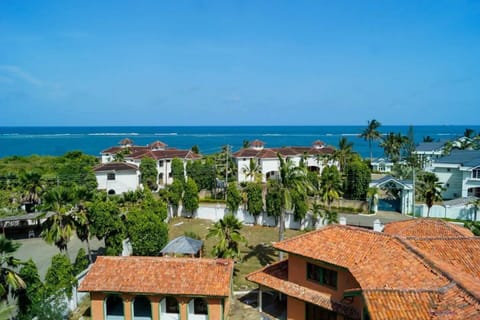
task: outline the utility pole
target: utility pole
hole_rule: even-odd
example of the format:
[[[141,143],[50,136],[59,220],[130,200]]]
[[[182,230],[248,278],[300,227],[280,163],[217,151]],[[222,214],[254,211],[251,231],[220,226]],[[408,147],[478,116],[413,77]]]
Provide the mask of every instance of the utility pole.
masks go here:
[[[227,201],[227,193],[228,181],[228,177],[229,159],[229,146],[227,143],[226,148],[226,163],[225,180],[225,201]]]

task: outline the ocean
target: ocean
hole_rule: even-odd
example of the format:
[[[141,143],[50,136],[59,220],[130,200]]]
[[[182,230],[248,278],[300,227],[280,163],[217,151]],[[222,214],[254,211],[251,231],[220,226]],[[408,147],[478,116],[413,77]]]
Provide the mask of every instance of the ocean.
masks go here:
[[[314,140],[321,140],[330,145],[337,147],[339,139],[344,136],[354,144],[354,150],[364,157],[369,157],[368,143],[358,136],[366,126],[166,126],[162,127],[146,126],[129,126],[113,127],[105,126],[103,127],[0,127],[0,157],[13,156],[23,156],[35,154],[42,155],[62,155],[69,151],[78,150],[91,155],[99,156],[101,151],[111,146],[118,145],[119,141],[127,137],[133,140],[136,145],[146,145],[157,140],[163,141],[170,147],[182,149],[189,149],[194,145],[198,145],[202,154],[211,154],[219,151],[225,145],[229,145],[232,151],[240,149],[244,140],[251,141],[257,139],[264,141],[267,147],[298,146],[310,146]],[[445,141],[462,136],[467,127],[480,133],[480,126],[458,126],[442,125],[440,126],[414,126],[415,143],[421,142],[424,136],[430,136],[437,141]],[[381,126],[379,130],[383,135],[391,132],[407,134],[409,126]],[[377,142],[374,146],[373,153],[374,157],[383,157],[383,149],[379,147]]]

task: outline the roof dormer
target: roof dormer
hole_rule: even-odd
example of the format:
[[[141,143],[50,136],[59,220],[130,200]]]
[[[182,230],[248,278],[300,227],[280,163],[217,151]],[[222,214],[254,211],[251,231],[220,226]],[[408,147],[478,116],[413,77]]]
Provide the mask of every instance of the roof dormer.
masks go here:
[[[149,145],[150,149],[154,151],[157,150],[165,150],[167,146],[167,144],[166,144],[161,141],[157,140]]]
[[[131,139],[127,138],[120,140],[120,144],[122,148],[131,147],[133,146],[133,141]]]
[[[325,143],[324,142],[320,140],[315,140],[317,141],[314,141],[312,145],[314,149],[321,149],[325,147]]]
[[[254,140],[250,145],[250,149],[251,148],[255,150],[262,150],[264,147],[265,143],[262,141],[258,140]]]

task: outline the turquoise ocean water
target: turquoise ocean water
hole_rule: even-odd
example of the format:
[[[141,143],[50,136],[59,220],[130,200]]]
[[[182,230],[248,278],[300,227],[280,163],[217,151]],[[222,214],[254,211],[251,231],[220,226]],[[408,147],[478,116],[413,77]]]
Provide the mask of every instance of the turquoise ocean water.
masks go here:
[[[198,145],[202,154],[209,154],[219,151],[221,147],[228,144],[234,152],[241,147],[244,140],[260,139],[266,143],[266,147],[275,147],[299,145],[309,146],[314,140],[321,140],[336,147],[340,138],[344,136],[354,143],[354,150],[365,157],[369,156],[368,143],[357,136],[366,126],[197,126],[179,126],[157,127],[134,126],[110,127],[0,127],[0,157],[17,155],[22,156],[34,154],[45,155],[60,155],[73,150],[80,150],[88,154],[98,156],[102,150],[118,144],[120,140],[126,137],[132,139],[136,145],[146,145],[156,140],[160,140],[175,148],[188,149],[194,145]],[[442,141],[456,138],[463,135],[464,130],[468,127],[480,133],[480,125],[472,126],[414,126],[415,142],[421,141],[424,136],[430,136],[436,140]],[[400,132],[407,135],[408,126],[381,126],[380,131],[384,134],[391,132]],[[383,150],[375,144],[374,157],[383,157]]]

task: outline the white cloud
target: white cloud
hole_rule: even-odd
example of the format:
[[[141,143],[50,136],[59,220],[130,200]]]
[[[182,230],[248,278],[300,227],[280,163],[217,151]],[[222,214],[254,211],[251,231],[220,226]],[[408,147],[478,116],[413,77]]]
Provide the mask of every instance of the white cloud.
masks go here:
[[[3,72],[8,74],[8,76],[19,79],[32,85],[39,87],[44,85],[45,83],[34,76],[28,72],[17,66],[11,65],[0,65],[0,71],[4,71]]]

